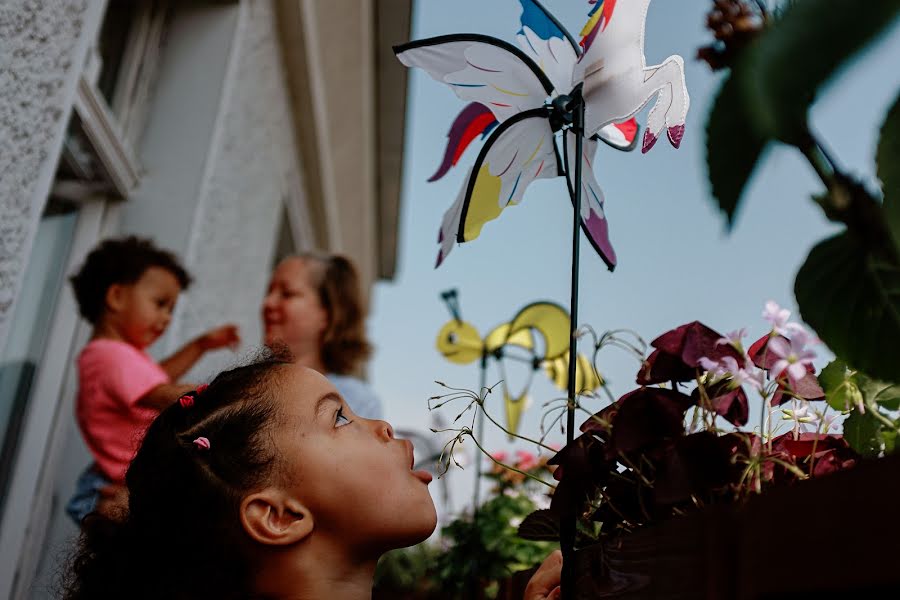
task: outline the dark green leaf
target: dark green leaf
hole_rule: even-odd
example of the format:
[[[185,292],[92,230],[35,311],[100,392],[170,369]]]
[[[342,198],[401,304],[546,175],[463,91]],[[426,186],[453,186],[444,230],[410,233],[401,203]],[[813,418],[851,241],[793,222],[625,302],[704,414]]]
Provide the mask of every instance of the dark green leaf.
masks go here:
[[[848,374],[848,369],[846,363],[838,358],[836,358],[822,369],[817,377],[821,386],[826,394],[835,390],[847,380]]]
[[[878,177],[882,180],[883,187],[884,201],[883,207],[888,227],[891,232],[896,246],[900,250],[900,95],[892,106],[882,127],[876,156]]]
[[[859,404],[862,396],[854,375],[849,371],[845,363],[839,359],[835,359],[822,370],[817,377],[820,384],[825,392],[827,404],[836,410],[843,411]]]
[[[885,382],[870,378],[859,373],[858,378],[860,387],[867,402],[871,401],[880,405],[887,410],[896,410],[900,409],[900,385]]]
[[[744,102],[737,84],[730,76],[724,80],[710,114],[706,129],[707,139],[707,166],[712,192],[718,202],[719,208],[725,213],[730,227],[733,222],[743,190],[751,176],[766,145],[766,140],[757,134],[744,107]]]
[[[858,411],[853,411],[843,424],[844,437],[851,447],[865,457],[876,457],[881,453],[882,441],[880,423],[868,412],[864,414]]]
[[[900,275],[900,269],[873,256],[862,242],[851,233],[842,233],[820,243],[813,248],[797,276],[795,283],[795,294],[803,319],[812,327],[835,354],[865,373],[887,381],[900,381]]]
[[[770,137],[796,145],[805,144],[807,132],[807,112],[820,88],[834,75],[837,69],[890,25],[900,10],[900,0],[861,1],[857,0],[798,0],[791,5],[753,46],[747,49],[737,68],[740,75],[742,92],[758,128]]]
[[[524,518],[518,529],[518,534],[522,539],[537,541],[559,541],[559,531],[558,518],[552,514],[549,509],[541,509],[533,512]]]

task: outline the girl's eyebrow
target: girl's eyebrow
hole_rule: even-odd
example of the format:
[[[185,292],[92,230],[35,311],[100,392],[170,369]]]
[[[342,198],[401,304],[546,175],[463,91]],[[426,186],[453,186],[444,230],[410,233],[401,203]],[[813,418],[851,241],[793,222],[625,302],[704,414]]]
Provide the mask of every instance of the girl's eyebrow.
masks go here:
[[[325,406],[329,402],[335,402],[342,405],[342,400],[341,396],[334,392],[328,392],[317,401],[315,408],[315,416],[318,418],[322,412]]]

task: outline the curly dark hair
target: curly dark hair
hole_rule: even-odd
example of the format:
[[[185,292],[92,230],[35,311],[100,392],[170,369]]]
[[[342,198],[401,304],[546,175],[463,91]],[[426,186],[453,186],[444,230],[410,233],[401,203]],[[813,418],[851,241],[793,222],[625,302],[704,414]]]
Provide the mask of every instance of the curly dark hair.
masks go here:
[[[190,276],[173,253],[157,248],[150,239],[129,236],[123,238],[107,239],[90,252],[85,261],[77,273],[70,278],[81,315],[92,324],[97,324],[105,309],[105,299],[107,291],[113,284],[131,284],[137,282],[149,267],[161,267],[174,275],[183,291],[187,289],[192,281]]]
[[[321,304],[328,314],[328,324],[322,339],[322,360],[326,369],[330,372],[343,375],[359,375],[364,362],[369,358],[373,349],[367,338],[365,326],[366,308],[362,293],[357,270],[349,259],[340,255],[332,255],[314,252],[301,253],[297,258],[310,261],[317,267],[312,269],[313,279],[312,284],[317,289]]]
[[[277,385],[279,370],[293,361],[285,349],[265,350],[253,363],[223,372],[185,408],[176,401],[153,422],[125,476],[130,508],[117,520],[93,512],[84,519],[79,544],[61,584],[67,600],[127,598],[145,600],[165,598],[178,599],[239,599],[254,597],[253,576],[259,560],[239,521],[240,502],[247,493],[279,476],[276,451],[269,435],[281,414],[270,390]],[[205,450],[193,442],[199,437],[207,437],[211,446]]]

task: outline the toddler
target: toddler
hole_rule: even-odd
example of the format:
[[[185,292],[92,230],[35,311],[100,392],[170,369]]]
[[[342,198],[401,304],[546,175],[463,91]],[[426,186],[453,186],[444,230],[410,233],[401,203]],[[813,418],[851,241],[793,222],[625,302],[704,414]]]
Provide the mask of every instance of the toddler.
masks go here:
[[[169,324],[178,295],[189,286],[191,278],[172,253],[156,248],[150,240],[128,237],[106,240],[90,253],[81,269],[71,279],[80,314],[94,326],[91,339],[78,356],[79,389],[76,404],[76,418],[84,439],[95,461],[79,478],[76,493],[67,505],[67,512],[78,523],[95,508],[105,509],[121,504],[121,492],[127,467],[137,448],[142,434],[159,412],[193,386],[175,383],[205,352],[227,346],[235,346],[239,341],[237,327],[228,325],[212,330],[191,341],[172,356],[157,365],[144,351],[161,336]]]
[[[436,526],[436,511],[427,488],[431,475],[415,469],[411,442],[395,438],[388,422],[357,417],[325,376],[275,353],[255,362],[220,374],[209,384],[180,398],[153,422],[126,475],[130,509],[121,521],[94,512],[85,519],[79,548],[66,583],[68,600],[117,598],[144,599],[180,599],[317,598],[333,600],[362,600],[370,598],[376,562],[385,551],[426,540]],[[555,552],[534,576],[524,598],[538,600],[558,597],[561,557]]]

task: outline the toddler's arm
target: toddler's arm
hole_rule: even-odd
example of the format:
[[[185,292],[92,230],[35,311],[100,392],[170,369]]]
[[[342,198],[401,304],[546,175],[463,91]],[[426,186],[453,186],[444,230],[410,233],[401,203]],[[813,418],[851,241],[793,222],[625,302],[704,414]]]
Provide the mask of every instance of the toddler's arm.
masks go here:
[[[142,396],[137,400],[137,404],[144,407],[153,408],[161,411],[173,403],[179,398],[186,393],[196,389],[196,385],[186,384],[177,384],[168,383],[158,385]]]
[[[206,332],[188,343],[168,358],[160,362],[160,365],[172,381],[176,381],[188,371],[202,356],[205,352],[228,346],[238,346],[240,338],[237,325],[229,324]]]

